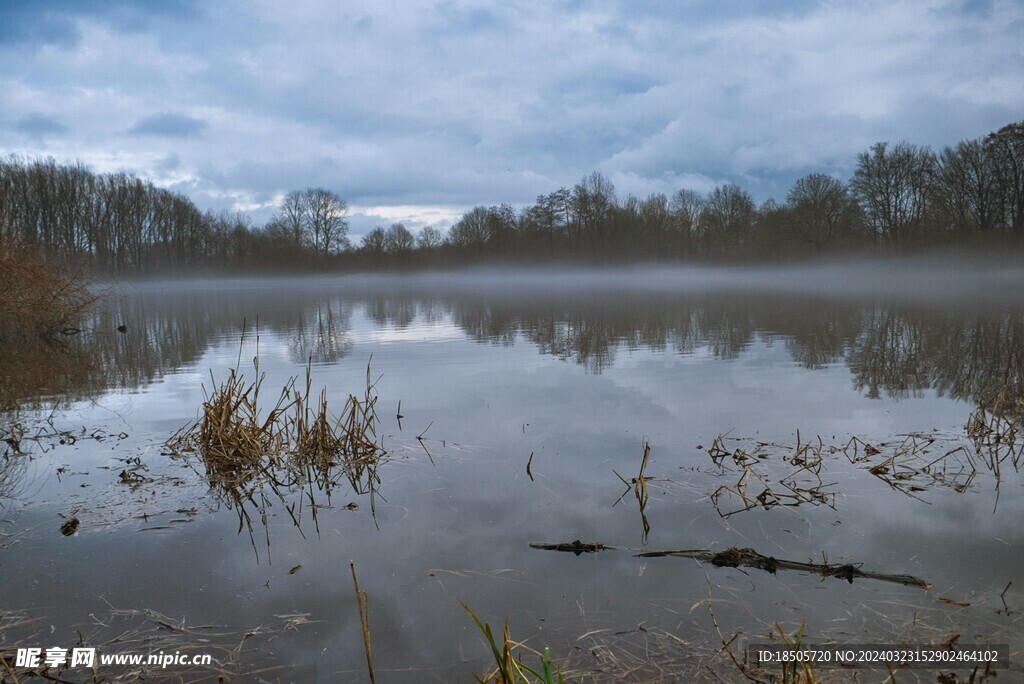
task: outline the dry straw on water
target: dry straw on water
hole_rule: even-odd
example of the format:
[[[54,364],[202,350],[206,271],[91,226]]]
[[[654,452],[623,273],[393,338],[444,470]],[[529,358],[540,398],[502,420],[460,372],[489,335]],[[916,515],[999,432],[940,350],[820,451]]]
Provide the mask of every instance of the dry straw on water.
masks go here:
[[[221,493],[229,507],[237,508],[241,526],[252,528],[251,507],[263,515],[269,494],[284,499],[283,492],[304,487],[309,497],[314,521],[317,508],[313,500],[313,488],[326,492],[328,497],[339,482],[347,480],[357,494],[370,493],[372,509],[378,480],[376,466],[387,454],[377,433],[376,392],[368,363],[366,385],[362,396],[349,395],[339,415],[331,411],[326,390],[313,399],[311,366],[307,366],[304,386],[299,387],[294,376],[284,385],[271,409],[264,415],[259,398],[266,376],[259,368],[259,336],[253,365],[257,380],[248,383],[240,373],[241,347],[237,365],[219,385],[211,376],[213,390],[207,392],[197,420],[171,437],[166,446],[174,453],[197,453],[203,462],[209,484]],[[286,505],[286,509],[298,527],[297,505]]]

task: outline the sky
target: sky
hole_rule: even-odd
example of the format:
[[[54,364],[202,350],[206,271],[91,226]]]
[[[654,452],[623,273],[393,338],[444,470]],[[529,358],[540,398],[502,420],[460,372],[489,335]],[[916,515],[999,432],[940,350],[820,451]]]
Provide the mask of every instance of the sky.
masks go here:
[[[783,200],[794,179],[814,171],[849,179],[858,154],[877,141],[909,141],[938,149],[1024,119],[1024,5],[1020,0],[788,1],[653,0],[649,2],[531,2],[251,0],[132,2],[125,0],[0,0],[0,154],[83,162],[97,172],[126,171],[188,196],[202,209],[248,212],[258,225],[271,217],[285,191],[324,186],[348,201],[354,240],[376,225],[448,226],[470,207],[508,202],[519,208],[596,170],[612,180],[620,197],[738,184],[758,200]]]

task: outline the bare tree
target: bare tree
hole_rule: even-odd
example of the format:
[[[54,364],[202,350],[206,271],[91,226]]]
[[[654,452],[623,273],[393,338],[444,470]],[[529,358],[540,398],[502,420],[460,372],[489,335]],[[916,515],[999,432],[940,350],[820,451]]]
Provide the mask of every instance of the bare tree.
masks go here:
[[[825,246],[841,235],[850,226],[853,215],[853,201],[844,183],[830,176],[819,173],[812,173],[797,180],[786,198],[792,212],[789,232],[799,238],[814,245],[817,252],[821,252]]]
[[[985,145],[979,140],[961,141],[955,148],[946,147],[940,154],[932,188],[933,194],[943,213],[954,224],[952,228],[962,230],[978,229],[985,232],[995,227],[1001,210],[996,172]]]
[[[582,233],[586,235],[592,248],[604,245],[607,227],[610,223],[616,203],[615,189],[613,183],[601,174],[595,171],[581,180],[573,189],[570,199],[572,210]]]
[[[483,247],[489,238],[488,211],[486,207],[479,206],[467,211],[449,231],[449,240],[453,246],[469,249],[478,249]]]
[[[387,242],[386,232],[382,227],[378,226],[362,237],[361,244],[362,249],[379,260],[383,255],[385,251]]]
[[[316,252],[325,256],[347,247],[348,217],[349,213],[347,203],[334,193],[322,188],[309,188],[305,192],[307,218],[306,229]]]
[[[440,247],[444,241],[444,237],[438,229],[432,226],[426,226],[418,232],[416,239],[416,244],[419,249],[428,251]]]
[[[881,238],[889,242],[897,242],[907,238],[919,230],[926,211],[928,193],[935,166],[935,156],[929,149],[903,142],[897,144],[890,151],[886,142],[879,142],[868,151],[858,155],[857,168],[849,185],[860,203],[875,240]]]
[[[558,191],[545,195],[538,195],[535,204],[525,208],[521,213],[519,222],[521,230],[526,238],[538,241],[542,238],[546,238],[548,254],[554,254],[556,240],[565,235],[569,225],[569,217],[568,190],[563,188]]]
[[[385,248],[387,252],[394,254],[403,254],[411,251],[415,245],[415,239],[411,232],[400,222],[391,225],[386,232],[385,241]]]
[[[708,196],[700,218],[706,240],[713,249],[726,249],[744,244],[750,239],[755,213],[755,206],[750,195],[736,185],[726,184],[714,189]]]
[[[672,233],[678,250],[682,256],[692,252],[700,239],[700,217],[705,204],[705,198],[698,192],[688,189],[681,189],[672,196],[669,206]]]
[[[638,247],[654,256],[665,256],[658,254],[660,246],[665,244],[667,238],[671,235],[672,219],[667,197],[663,194],[655,193],[650,195],[639,203],[639,223],[642,234],[635,236],[634,240]]]
[[[301,247],[305,242],[308,207],[306,193],[298,191],[290,191],[282,199],[278,215],[274,218],[290,236],[295,247]]]
[[[264,225],[263,232],[271,243],[278,247],[293,247],[294,245],[292,233],[286,224],[281,220],[279,216],[274,216]]]
[[[1024,122],[1019,122],[1004,127],[986,137],[985,148],[993,165],[1004,223],[1017,235],[1024,235]]]

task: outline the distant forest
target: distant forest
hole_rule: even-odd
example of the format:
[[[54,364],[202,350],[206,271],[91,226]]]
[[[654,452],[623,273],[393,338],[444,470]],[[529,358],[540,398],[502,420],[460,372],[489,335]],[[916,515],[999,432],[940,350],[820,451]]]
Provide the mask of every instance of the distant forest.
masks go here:
[[[746,190],[726,183],[705,194],[683,188],[671,196],[618,197],[610,179],[592,172],[571,188],[562,187],[518,210],[508,203],[469,209],[446,233],[430,225],[414,233],[400,223],[373,229],[355,246],[348,240],[348,203],[335,192],[320,187],[287,193],[268,224],[258,227],[243,213],[201,212],[189,198],[125,173],[97,174],[82,165],[10,157],[0,160],[0,250],[13,245],[28,246],[44,257],[77,262],[98,273],[136,275],[195,269],[226,272],[358,270],[393,268],[449,267],[480,262],[539,263],[548,261],[615,263],[654,260],[723,261],[797,258],[862,250],[888,251],[955,244],[1021,242],[1024,237],[1024,121],[939,151],[902,142],[894,145],[880,142],[858,155],[854,174],[847,182],[819,172],[797,179],[782,204],[771,199],[758,207]]]

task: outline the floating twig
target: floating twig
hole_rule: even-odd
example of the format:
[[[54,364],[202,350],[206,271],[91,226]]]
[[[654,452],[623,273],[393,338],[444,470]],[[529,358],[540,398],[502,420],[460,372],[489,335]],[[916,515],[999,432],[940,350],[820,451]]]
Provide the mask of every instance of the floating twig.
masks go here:
[[[565,543],[529,543],[530,548],[563,552],[570,552],[579,555],[583,553],[594,553],[606,550],[615,550],[614,547],[610,547],[598,542],[582,542],[578,539],[571,542]]]

